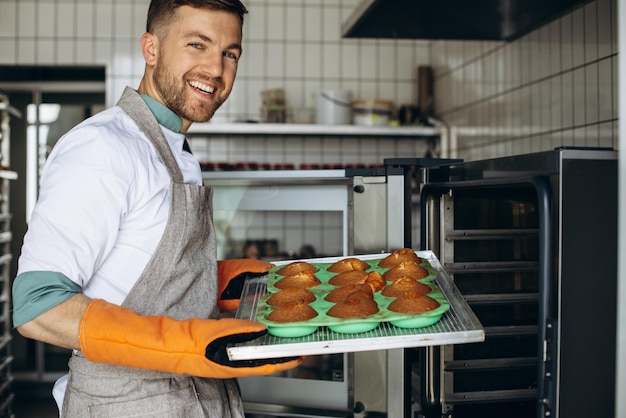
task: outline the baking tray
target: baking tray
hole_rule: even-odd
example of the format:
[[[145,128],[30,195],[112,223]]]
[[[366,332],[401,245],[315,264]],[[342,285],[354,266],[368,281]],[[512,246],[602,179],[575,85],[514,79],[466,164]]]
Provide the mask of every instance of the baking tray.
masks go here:
[[[429,346],[480,342],[484,341],[484,329],[432,251],[415,251],[418,256],[428,261],[435,273],[434,282],[439,288],[450,307],[437,322],[429,326],[414,328],[401,328],[384,321],[379,323],[377,327],[369,331],[360,333],[342,333],[333,331],[325,326],[320,326],[312,333],[306,336],[289,338],[279,337],[269,334],[253,341],[228,347],[229,357],[233,360],[241,360],[306,355],[313,355]],[[242,319],[257,320],[260,302],[267,293],[268,275],[247,280],[242,293],[242,297],[236,317]],[[331,257],[302,260],[289,260],[274,262],[275,265],[283,265],[298,261],[306,261],[312,263],[332,263],[347,257]],[[364,260],[382,259],[390,253],[350,256]]]
[[[399,327],[412,328],[427,326],[437,322],[449,308],[449,304],[434,281],[436,277],[436,271],[426,259],[421,259],[420,266],[425,270],[426,276],[416,280],[431,289],[427,296],[439,304],[438,308],[419,314],[409,314],[390,311],[388,307],[396,298],[382,295],[381,291],[375,291],[372,297],[380,311],[364,318],[340,318],[329,316],[328,311],[335,304],[324,299],[331,292],[339,287],[330,284],[337,273],[327,270],[334,262],[320,262],[325,259],[309,259],[308,263],[316,267],[315,277],[321,281],[317,286],[307,289],[315,296],[315,300],[308,304],[317,313],[316,317],[306,320],[294,322],[279,322],[271,321],[267,315],[275,308],[267,304],[267,298],[281,290],[276,286],[285,276],[278,274],[283,265],[274,266],[268,273],[267,288],[267,297],[261,297],[258,303],[256,320],[267,325],[269,334],[280,337],[300,337],[313,333],[321,326],[327,326],[330,330],[343,333],[358,333],[373,330],[382,322],[388,322]],[[379,272],[381,280],[385,280],[383,274],[390,269],[378,266],[382,258],[379,254],[357,257],[369,264],[367,272]]]

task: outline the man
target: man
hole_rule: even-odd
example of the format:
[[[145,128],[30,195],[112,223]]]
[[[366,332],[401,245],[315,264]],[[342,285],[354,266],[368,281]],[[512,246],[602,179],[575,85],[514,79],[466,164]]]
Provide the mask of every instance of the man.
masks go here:
[[[62,415],[67,418],[92,416],[243,417],[243,412],[234,377],[269,374],[297,366],[301,359],[284,359],[232,362],[225,353],[227,344],[251,340],[267,332],[261,323],[234,319],[219,319],[218,298],[231,279],[247,271],[266,272],[270,266],[267,262],[239,260],[217,263],[211,212],[211,191],[203,186],[198,161],[186,149],[185,134],[192,122],[207,121],[231,93],[240,56],[243,18],[247,8],[237,0],[152,0],[148,12],[147,31],[140,40],[147,67],[137,91],[127,88],[117,105],[86,120],[66,134],[53,149],[44,167],[39,200],[34,210],[24,242],[14,285],[14,324],[23,336],[74,350],[68,375],[55,384],[54,394]]]

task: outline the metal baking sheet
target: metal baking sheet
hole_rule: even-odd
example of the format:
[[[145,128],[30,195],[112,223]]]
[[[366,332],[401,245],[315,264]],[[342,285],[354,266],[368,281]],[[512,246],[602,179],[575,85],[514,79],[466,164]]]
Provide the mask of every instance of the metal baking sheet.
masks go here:
[[[228,355],[233,360],[242,360],[307,355],[313,355],[417,347],[480,342],[484,341],[484,329],[473,312],[435,256],[431,251],[415,251],[418,256],[428,260],[437,273],[435,281],[450,304],[450,308],[436,324],[420,328],[399,328],[387,323],[382,323],[372,331],[355,334],[346,334],[334,332],[325,327],[321,327],[312,334],[303,337],[291,338],[284,338],[268,335],[253,341],[228,347]],[[259,300],[267,293],[267,275],[246,282],[236,317],[241,319],[256,320]],[[347,257],[331,257],[305,260],[298,260],[321,263],[337,261]],[[383,258],[388,254],[355,255],[354,257],[365,260]],[[297,260],[275,262],[276,265],[287,264]]]

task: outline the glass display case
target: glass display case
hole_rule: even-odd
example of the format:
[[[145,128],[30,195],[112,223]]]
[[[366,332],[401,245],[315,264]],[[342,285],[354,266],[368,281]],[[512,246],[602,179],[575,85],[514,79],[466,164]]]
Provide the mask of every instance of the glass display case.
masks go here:
[[[218,244],[218,259],[247,258],[262,259],[268,261],[310,258],[321,256],[338,256],[350,254],[353,249],[353,242],[350,236],[352,213],[352,178],[346,176],[344,170],[301,170],[297,171],[270,171],[204,172],[204,183],[213,187],[213,215]],[[278,375],[239,379],[247,413],[276,415],[278,410],[292,409],[312,411],[320,408],[319,416],[332,416],[334,410],[340,416],[345,415],[349,402],[349,359],[347,354],[333,354],[322,356],[310,356],[297,368]]]
[[[270,261],[385,252],[390,248],[401,248],[404,243],[404,208],[400,205],[387,205],[402,200],[404,175],[388,176],[385,169],[339,170],[289,170],[204,172],[204,183],[213,187],[214,220],[218,243],[218,257],[223,259],[249,257]],[[257,416],[278,416],[304,413],[308,416],[345,416],[363,408],[367,403],[367,416],[387,415],[386,385],[390,355],[389,351],[375,351],[308,356],[300,367],[279,375],[239,379],[247,413]],[[363,373],[375,377],[381,383],[373,394],[371,385],[364,384]],[[354,224],[368,227],[354,228]]]

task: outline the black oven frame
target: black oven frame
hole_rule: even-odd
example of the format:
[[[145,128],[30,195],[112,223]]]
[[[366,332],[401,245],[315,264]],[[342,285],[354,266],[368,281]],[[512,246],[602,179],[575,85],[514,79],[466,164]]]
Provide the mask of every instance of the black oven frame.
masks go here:
[[[537,385],[533,395],[537,417],[565,417],[614,416],[614,404],[616,324],[617,246],[617,152],[607,149],[560,148],[552,151],[423,169],[421,195],[421,249],[433,250],[453,278],[454,264],[446,265],[446,256],[440,253],[442,249],[439,223],[445,215],[438,212],[441,199],[462,190],[478,189],[507,190],[520,186],[533,188],[537,194],[537,208],[539,212],[537,273],[539,283],[537,337]],[[441,348],[434,347],[423,350],[420,357],[420,399],[425,417],[454,416],[454,403],[481,402],[486,405],[503,401],[507,396],[496,390],[490,400],[481,393],[480,400],[472,401],[470,397],[454,399],[454,393],[444,393],[446,374]]]

